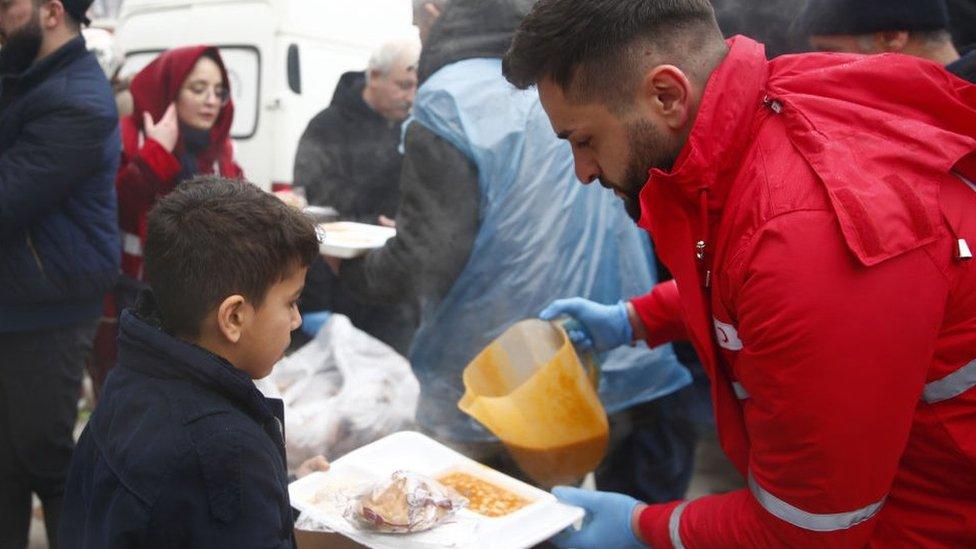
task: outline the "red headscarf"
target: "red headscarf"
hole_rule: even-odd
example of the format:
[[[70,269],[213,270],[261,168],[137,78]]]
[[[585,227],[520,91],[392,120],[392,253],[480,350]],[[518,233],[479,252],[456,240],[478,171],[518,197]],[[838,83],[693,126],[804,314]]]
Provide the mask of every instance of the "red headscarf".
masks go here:
[[[130,89],[134,104],[133,114],[129,118],[129,122],[141,132],[143,128],[143,113],[148,112],[156,122],[160,119],[171,104],[175,102],[187,77],[201,57],[209,52],[216,60],[226,86],[230,91],[230,82],[223,62],[217,49],[213,47],[200,45],[173,49],[166,51],[136,75],[131,84]],[[222,108],[210,133],[210,145],[201,155],[201,163],[212,163],[220,153],[229,135],[234,113],[233,102],[229,100]],[[177,143],[177,150],[182,150],[182,143]],[[138,146],[130,148],[127,143],[126,150],[132,150]]]

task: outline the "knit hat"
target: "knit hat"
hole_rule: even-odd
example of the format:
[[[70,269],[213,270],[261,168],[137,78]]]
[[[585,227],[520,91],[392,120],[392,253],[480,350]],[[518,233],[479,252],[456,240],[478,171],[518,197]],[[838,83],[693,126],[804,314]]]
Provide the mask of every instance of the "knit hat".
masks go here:
[[[860,35],[883,31],[919,31],[947,29],[949,25],[948,11],[945,0],[808,0],[797,21],[798,29],[809,35]]]
[[[84,25],[90,25],[91,21],[86,15],[88,10],[93,3],[94,0],[60,0],[66,12],[71,15],[73,19]]]

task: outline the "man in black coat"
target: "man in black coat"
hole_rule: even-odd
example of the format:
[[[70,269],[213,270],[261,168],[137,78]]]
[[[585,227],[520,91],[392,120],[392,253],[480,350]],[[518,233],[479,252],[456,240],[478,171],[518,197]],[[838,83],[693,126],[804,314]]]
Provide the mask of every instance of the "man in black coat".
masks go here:
[[[120,154],[117,112],[110,87],[95,57],[87,51],[79,31],[91,0],[9,0],[0,3],[0,181],[0,547],[26,547],[31,515],[31,492],[41,498],[51,546],[61,512],[65,478],[74,442],[72,438],[85,359],[92,345],[104,294],[117,278],[120,256],[114,181]]]
[[[402,123],[409,114],[417,84],[416,68],[420,45],[416,40],[401,39],[384,44],[371,58],[367,71],[345,73],[339,82],[330,106],[311,120],[300,141],[295,162],[294,185],[304,189],[309,204],[336,208],[343,220],[372,224],[393,224],[400,201],[400,174],[402,159],[399,150]],[[349,316],[355,326],[381,340],[405,356],[417,322],[416,309],[409,298],[398,304],[384,303],[360,304],[344,291],[321,260],[311,268],[302,311],[328,310]]]

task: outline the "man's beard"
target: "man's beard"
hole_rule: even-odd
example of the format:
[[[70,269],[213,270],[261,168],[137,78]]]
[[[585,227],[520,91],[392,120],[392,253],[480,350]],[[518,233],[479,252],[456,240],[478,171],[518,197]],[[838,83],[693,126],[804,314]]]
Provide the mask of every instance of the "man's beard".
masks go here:
[[[20,74],[29,68],[37,57],[42,44],[42,30],[40,25],[39,10],[36,9],[28,22],[8,35],[4,36],[3,46],[0,50],[0,74]]]
[[[624,181],[616,182],[601,178],[603,184],[616,189],[625,195],[622,198],[627,213],[635,222],[639,222],[642,214],[640,200],[640,194],[649,177],[649,169],[656,168],[666,172],[672,170],[678,154],[674,145],[668,138],[656,129],[654,125],[646,121],[642,120],[627,124],[626,129],[630,149]]]

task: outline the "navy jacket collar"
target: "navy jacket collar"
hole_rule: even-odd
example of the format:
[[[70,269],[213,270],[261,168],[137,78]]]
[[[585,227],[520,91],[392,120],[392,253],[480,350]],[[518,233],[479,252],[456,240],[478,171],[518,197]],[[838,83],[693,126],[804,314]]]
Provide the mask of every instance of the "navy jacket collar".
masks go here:
[[[124,311],[121,318],[119,340],[119,367],[160,379],[176,379],[188,381],[208,390],[219,393],[262,423],[274,417],[280,421],[280,407],[270,399],[264,397],[247,374],[236,368],[226,360],[200,347],[174,337],[162,330],[153,298],[150,292],[143,292],[135,308]]]
[[[21,94],[34,85],[44,80],[63,67],[88,54],[84,37],[79,34],[53,53],[28,67],[24,72],[17,74],[4,74],[0,75],[3,80],[3,89],[15,93]]]

